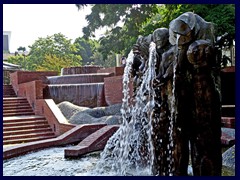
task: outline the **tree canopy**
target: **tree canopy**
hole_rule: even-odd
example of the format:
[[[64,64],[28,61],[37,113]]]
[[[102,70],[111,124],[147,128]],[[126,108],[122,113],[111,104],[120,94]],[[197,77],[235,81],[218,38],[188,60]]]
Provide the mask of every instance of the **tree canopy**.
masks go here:
[[[81,65],[81,61],[82,59],[80,55],[76,54],[77,50],[77,49],[74,44],[71,43],[71,39],[67,39],[63,34],[59,33],[58,33],[51,36],[47,36],[46,38],[39,38],[39,39],[35,41],[33,45],[29,46],[30,50],[29,55],[29,61],[28,63],[32,65],[30,67],[29,65],[29,70],[34,70],[45,69],[42,67],[47,67],[42,65],[47,63],[44,61],[49,61],[49,58],[53,58],[55,61],[55,63],[59,63],[65,61],[69,63],[67,64],[65,63],[61,65],[64,67],[66,66]],[[52,70],[49,66],[45,70]]]
[[[145,36],[151,33],[156,29],[160,27],[164,27],[168,28],[170,22],[181,14],[190,11],[199,15],[207,21],[214,23],[216,28],[216,36],[219,36],[227,32],[233,37],[235,36],[235,4],[163,4],[100,4],[91,4],[92,13],[86,16],[86,20],[88,21],[88,25],[83,28],[84,37],[87,38],[94,37],[94,33],[98,28],[108,27],[104,37],[99,40],[100,44],[99,50],[106,60],[108,54],[112,52],[119,53],[125,55],[129,52],[139,35]],[[84,8],[87,4],[75,4],[79,9]]]
[[[76,55],[80,55],[82,58],[82,64],[85,65],[90,64],[94,61],[90,58],[92,57],[94,52],[96,51],[96,47],[98,43],[96,40],[86,39],[82,37],[77,37],[79,38],[75,39],[74,44],[76,48],[76,52],[75,53]]]

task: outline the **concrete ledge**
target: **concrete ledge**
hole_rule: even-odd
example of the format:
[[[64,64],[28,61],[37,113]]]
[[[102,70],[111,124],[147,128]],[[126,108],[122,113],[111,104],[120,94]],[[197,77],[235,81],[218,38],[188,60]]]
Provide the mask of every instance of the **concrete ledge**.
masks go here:
[[[119,125],[113,125],[109,126],[106,126],[98,130],[87,137],[76,146],[74,147],[68,148],[64,150],[64,154],[65,158],[70,157],[78,157],[85,154],[96,151],[104,149],[105,146],[108,140],[116,131],[119,127]]]
[[[65,117],[57,106],[52,99],[45,99],[45,101],[48,107],[52,112],[53,114],[57,119],[59,123],[68,124],[69,124]]]

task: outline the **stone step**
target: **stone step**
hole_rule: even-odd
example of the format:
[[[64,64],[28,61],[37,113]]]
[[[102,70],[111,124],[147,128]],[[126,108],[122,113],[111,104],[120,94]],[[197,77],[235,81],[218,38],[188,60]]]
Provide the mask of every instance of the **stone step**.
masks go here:
[[[27,138],[23,139],[9,140],[3,141],[3,145],[16,144],[31,142],[42,140],[47,139],[55,138],[57,136],[38,136],[40,137]]]
[[[21,116],[30,115],[34,115],[34,113],[31,109],[31,112],[17,112],[7,113],[3,113],[3,117],[15,116],[19,116],[23,115]]]
[[[16,100],[26,100],[26,98],[24,97],[15,97],[13,98],[3,98],[3,101]]]
[[[28,102],[21,102],[23,103],[19,102],[21,103],[15,103],[3,104],[3,108],[17,107],[24,106],[30,106]]]
[[[5,88],[7,87],[3,87],[3,92],[12,91],[14,91],[14,89],[9,87]]]
[[[7,122],[9,123],[4,122],[3,125],[3,127],[16,127],[21,126],[19,127],[24,126],[37,125],[41,124],[45,124],[49,125],[48,124],[47,120],[32,120],[30,121],[16,122],[9,122],[11,123]]]
[[[27,134],[33,133],[48,132],[52,132],[52,129],[49,127],[51,126],[44,128],[34,128],[23,130],[11,131],[3,132],[3,137],[6,136],[14,135]]]
[[[16,95],[14,91],[3,91],[3,95]]]
[[[12,85],[10,84],[4,84],[3,87],[12,87]]]
[[[45,117],[44,116],[40,116],[34,115],[32,116],[17,116],[7,117],[3,117],[3,123],[8,123],[19,122],[23,122],[35,120],[45,120]]]
[[[4,105],[3,110],[7,110],[18,109],[31,108],[31,106],[30,105],[26,103],[27,104],[21,104],[12,106],[12,105],[5,106]]]
[[[3,132],[17,131],[24,130],[35,129],[44,128],[48,128],[49,126],[49,124],[45,123],[41,123],[43,124],[33,124],[29,125],[13,126],[9,126],[3,127]]]
[[[3,114],[9,113],[13,113],[28,112],[33,112],[32,108],[30,107],[26,108],[19,108],[5,109],[3,110]]]
[[[4,88],[3,86],[3,92],[11,91],[15,91],[14,90],[13,88]]]
[[[33,138],[37,137],[50,136],[54,136],[54,133],[51,131],[47,131],[49,132],[38,132],[25,134],[11,135],[5,136],[3,137],[3,141],[12,140],[22,139]]]
[[[26,98],[18,97],[4,97],[3,100],[3,104],[19,103],[23,103],[23,102],[27,103],[28,102]]]
[[[15,94],[15,91],[13,90],[4,90],[3,93],[4,95]]]
[[[4,98],[9,97],[17,97],[17,95],[13,94],[11,95],[3,95]]]

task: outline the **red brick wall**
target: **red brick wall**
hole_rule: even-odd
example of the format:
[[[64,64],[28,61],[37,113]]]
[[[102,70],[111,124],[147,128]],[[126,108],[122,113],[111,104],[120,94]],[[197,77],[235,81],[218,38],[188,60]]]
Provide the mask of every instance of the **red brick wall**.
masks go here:
[[[36,100],[38,99],[42,99],[43,97],[43,86],[42,81],[38,80],[39,81],[33,81],[25,83],[19,84],[17,90],[18,88],[18,96],[25,97],[26,97],[29,103],[35,112],[36,104]]]
[[[99,66],[78,66],[80,67],[75,67],[63,68],[61,73],[63,73],[60,75],[64,75],[77,74],[86,74],[93,73],[97,73],[98,70],[102,68]]]
[[[105,100],[107,104],[107,105],[111,105],[115,104],[122,103],[123,95],[123,84],[122,86],[123,77],[121,76],[115,76],[113,77],[105,78],[104,80],[104,84]],[[130,96],[132,96],[132,83],[130,83]]]
[[[109,67],[111,68],[106,68],[98,70],[97,72],[100,73],[112,73],[115,75],[113,76],[118,76],[123,75],[124,71],[124,67]]]
[[[75,127],[75,125],[69,124],[63,115],[60,110],[57,106],[52,99],[40,99],[36,101],[36,115],[44,115],[55,134],[56,135],[58,136]]]
[[[14,90],[17,95],[18,91],[18,84],[24,83],[37,80],[41,80],[41,81],[45,82],[47,81],[46,76],[56,76],[57,74],[57,72],[49,71],[17,71],[15,72],[10,74],[10,80]]]

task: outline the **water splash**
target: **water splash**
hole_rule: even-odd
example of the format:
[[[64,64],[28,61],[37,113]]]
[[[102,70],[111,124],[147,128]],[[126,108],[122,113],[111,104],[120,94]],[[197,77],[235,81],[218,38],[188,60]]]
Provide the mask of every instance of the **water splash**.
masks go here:
[[[121,111],[123,119],[123,122],[119,129],[109,140],[104,150],[101,154],[101,158],[98,164],[96,169],[99,174],[105,174],[110,171],[115,173],[115,175],[153,175],[154,157],[154,149],[152,137],[153,133],[153,115],[155,103],[155,92],[153,86],[153,81],[156,76],[155,70],[156,60],[156,45],[153,43],[150,44],[149,53],[148,66],[142,77],[142,81],[138,90],[136,94],[135,101],[131,103],[129,92],[130,73],[132,69],[132,65],[134,56],[132,52],[129,53],[123,77],[123,92],[124,96]]]

